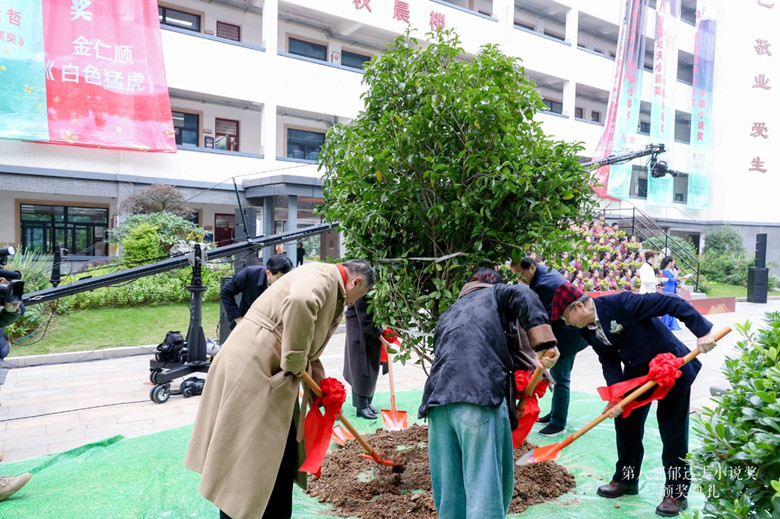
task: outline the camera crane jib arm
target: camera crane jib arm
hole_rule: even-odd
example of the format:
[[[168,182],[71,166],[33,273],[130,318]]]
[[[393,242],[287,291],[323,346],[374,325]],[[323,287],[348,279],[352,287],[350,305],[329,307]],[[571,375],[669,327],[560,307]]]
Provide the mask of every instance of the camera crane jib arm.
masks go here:
[[[184,267],[189,264],[189,255],[185,254],[164,260],[92,278],[81,279],[69,284],[42,290],[22,295],[22,301],[28,306],[43,303],[82,292],[133,280],[143,277]],[[245,241],[205,251],[206,259],[211,260],[251,250],[256,250],[279,243],[292,242],[313,235],[337,228],[338,224],[320,224],[289,232],[268,236],[250,238]]]

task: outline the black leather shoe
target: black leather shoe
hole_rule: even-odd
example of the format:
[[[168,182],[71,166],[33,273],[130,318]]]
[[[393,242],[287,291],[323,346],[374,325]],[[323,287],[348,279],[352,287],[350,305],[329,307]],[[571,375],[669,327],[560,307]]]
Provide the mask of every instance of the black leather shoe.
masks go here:
[[[631,486],[613,481],[598,488],[597,493],[599,496],[607,498],[616,498],[625,495],[638,495],[638,486],[636,485]]]
[[[551,418],[551,414],[549,412],[548,414],[542,417],[540,417],[535,421],[538,423],[547,424],[549,423]]]
[[[378,414],[378,412],[369,402],[368,406],[367,406],[370,411],[375,414]]]
[[[378,418],[378,415],[370,410],[369,408],[359,408],[356,412],[357,416],[366,419],[370,420],[374,420]]]
[[[671,497],[665,497],[656,509],[656,514],[665,517],[673,517],[678,516],[680,512],[687,509],[688,507],[687,499],[678,499]]]

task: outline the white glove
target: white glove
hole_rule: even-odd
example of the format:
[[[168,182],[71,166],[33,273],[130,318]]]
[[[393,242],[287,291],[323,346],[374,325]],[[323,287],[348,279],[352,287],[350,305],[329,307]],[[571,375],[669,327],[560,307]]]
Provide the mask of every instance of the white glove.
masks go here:
[[[702,353],[706,353],[712,350],[716,345],[715,339],[713,333],[709,333],[702,337],[698,338],[697,343],[697,347]]]

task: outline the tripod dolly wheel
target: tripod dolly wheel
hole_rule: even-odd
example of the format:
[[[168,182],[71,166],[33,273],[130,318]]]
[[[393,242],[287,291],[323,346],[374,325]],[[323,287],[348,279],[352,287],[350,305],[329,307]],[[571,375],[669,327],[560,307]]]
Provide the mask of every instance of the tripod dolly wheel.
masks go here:
[[[150,381],[155,384],[159,383],[158,382],[157,378],[158,376],[161,372],[161,370],[156,370],[156,369],[150,371]]]
[[[152,388],[150,392],[150,399],[154,402],[160,404],[165,403],[169,399],[170,395],[170,384],[163,384],[161,385],[157,385]]]

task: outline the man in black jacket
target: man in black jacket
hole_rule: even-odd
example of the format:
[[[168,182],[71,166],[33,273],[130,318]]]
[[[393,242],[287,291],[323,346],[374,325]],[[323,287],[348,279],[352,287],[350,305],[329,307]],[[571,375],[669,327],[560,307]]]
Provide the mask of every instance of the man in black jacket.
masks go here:
[[[515,413],[514,402],[507,406],[506,394],[510,385],[515,383],[511,370],[510,354],[505,334],[512,322],[519,321],[539,359],[551,348],[553,356],[542,360],[542,365],[549,369],[557,359],[558,354],[547,314],[537,296],[525,285],[504,285],[498,272],[488,268],[479,268],[461,291],[459,298],[440,318],[434,334],[434,360],[425,386],[419,418],[429,417],[429,460],[434,502],[439,516],[444,518],[497,519],[505,517],[513,494],[513,449],[509,413]]]
[[[582,336],[593,348],[598,355],[606,382],[610,385],[649,374],[650,362],[660,353],[672,353],[677,357],[684,357],[689,351],[662,322],[660,317],[668,314],[681,320],[698,339],[697,346],[702,352],[709,352],[715,345],[714,337],[711,332],[712,324],[701,316],[688,302],[674,295],[659,293],[645,294],[621,293],[592,299],[578,288],[568,283],[557,288],[553,301],[552,320],[561,319],[566,323],[581,329]],[[664,398],[658,401],[657,418],[663,447],[662,460],[666,475],[664,498],[655,513],[665,517],[675,516],[687,507],[687,495],[690,485],[690,471],[687,464],[690,387],[702,365],[697,358],[680,368],[681,374]],[[644,451],[642,441],[649,405],[636,408],[626,417],[619,417],[623,410],[615,405],[610,415],[615,418],[616,439],[618,455],[615,472],[610,483],[599,488],[597,492],[601,497],[614,498],[638,493],[638,482]],[[615,404],[609,403],[604,412]]]
[[[571,374],[576,354],[586,348],[587,344],[581,336],[578,329],[565,325],[560,319],[551,323],[560,353],[560,359],[550,371],[555,383],[552,389],[552,400],[550,413],[538,419],[539,423],[548,424],[537,432],[542,436],[554,436],[565,432],[570,398],[570,386]],[[511,264],[511,271],[521,274],[521,282],[525,283],[537,294],[549,316],[552,311],[552,303],[555,290],[561,285],[568,282],[557,270],[550,270],[544,265],[538,264],[533,258],[525,257],[520,262]]]
[[[221,288],[220,299],[225,310],[232,330],[250,308],[252,304],[271,284],[293,268],[291,260],[283,255],[274,255],[269,258],[267,265],[248,266],[237,273]],[[235,304],[238,293],[242,295],[240,305]]]

